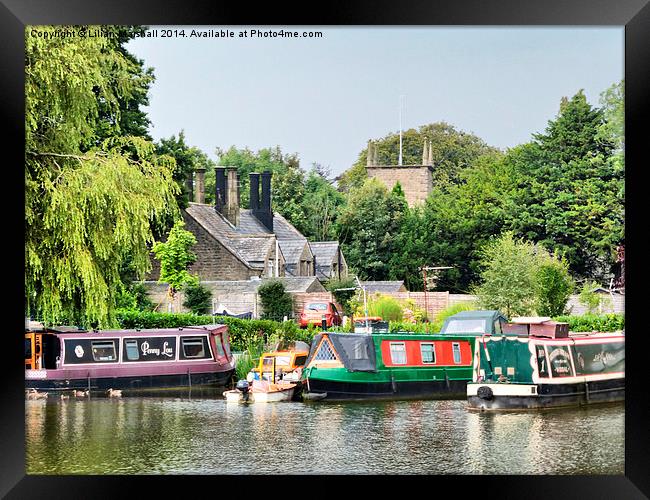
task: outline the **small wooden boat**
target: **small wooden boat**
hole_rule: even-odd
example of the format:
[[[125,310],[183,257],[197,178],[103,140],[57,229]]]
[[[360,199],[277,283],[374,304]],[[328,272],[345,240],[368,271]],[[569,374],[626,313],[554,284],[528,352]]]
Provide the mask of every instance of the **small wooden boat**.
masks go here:
[[[227,402],[248,403],[265,403],[285,401],[291,401],[297,384],[280,381],[275,383],[264,380],[254,380],[250,386],[246,380],[240,380],[237,385],[236,389],[225,391],[223,394]]]

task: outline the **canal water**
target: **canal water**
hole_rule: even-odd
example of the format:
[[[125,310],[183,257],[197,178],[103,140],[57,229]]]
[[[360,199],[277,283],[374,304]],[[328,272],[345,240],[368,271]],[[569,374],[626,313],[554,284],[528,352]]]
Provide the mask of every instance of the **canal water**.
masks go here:
[[[26,472],[30,474],[450,474],[624,474],[624,404],[535,412],[517,412],[497,414],[467,412],[464,400],[322,403],[290,402],[246,405],[226,402],[218,397],[117,398],[26,400]]]

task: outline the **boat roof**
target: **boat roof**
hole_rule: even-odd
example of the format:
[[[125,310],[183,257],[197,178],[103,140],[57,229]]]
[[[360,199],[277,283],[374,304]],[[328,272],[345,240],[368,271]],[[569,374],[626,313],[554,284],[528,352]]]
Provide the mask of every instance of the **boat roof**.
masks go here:
[[[505,317],[500,311],[496,310],[472,310],[470,311],[462,311],[455,314],[446,319],[462,319],[466,318],[477,319],[495,319],[502,316],[505,320]]]
[[[210,324],[206,325],[201,325],[172,328],[133,329],[99,330],[90,330],[66,329],[62,331],[57,328],[48,328],[47,332],[55,333],[62,338],[74,338],[79,336],[100,338],[107,337],[142,336],[159,335],[176,335],[180,332],[191,334],[196,334],[200,332],[220,330],[227,329],[227,325],[221,324]]]

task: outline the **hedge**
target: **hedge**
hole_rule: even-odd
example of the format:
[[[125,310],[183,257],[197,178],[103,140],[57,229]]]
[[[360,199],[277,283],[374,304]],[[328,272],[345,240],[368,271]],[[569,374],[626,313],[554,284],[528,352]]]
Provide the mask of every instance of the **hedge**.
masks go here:
[[[121,328],[126,329],[174,328],[217,323],[229,326],[231,348],[235,351],[243,351],[250,346],[268,342],[270,337],[275,334],[280,339],[288,341],[294,341],[298,340],[310,343],[315,333],[314,329],[301,330],[294,321],[280,322],[265,320],[251,320],[222,316],[198,315],[190,313],[170,313],[144,312],[129,310],[119,310],[116,315]]]
[[[602,315],[588,314],[577,316],[561,316],[553,318],[557,321],[569,323],[569,330],[575,332],[589,332],[593,331],[604,332],[612,332],[625,329],[625,319],[623,314],[617,314],[611,313]]]

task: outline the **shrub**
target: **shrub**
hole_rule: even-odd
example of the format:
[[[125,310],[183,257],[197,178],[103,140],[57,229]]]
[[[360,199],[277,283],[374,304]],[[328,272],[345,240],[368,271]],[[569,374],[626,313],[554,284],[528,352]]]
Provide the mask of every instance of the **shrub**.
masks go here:
[[[338,279],[333,278],[329,280],[326,285],[326,289],[331,292],[335,299],[343,308],[343,313],[347,316],[352,316],[354,309],[354,303],[353,299],[357,293],[355,289],[356,285],[356,280],[352,277],[346,277],[348,278]],[[349,290],[339,290],[344,288],[352,288]]]
[[[206,314],[212,312],[212,292],[208,289],[199,283],[191,284],[186,287],[184,291],[185,297],[185,301],[183,302],[183,306],[191,310],[195,314]]]
[[[539,267],[537,271],[537,283],[538,285],[536,303],[536,311],[539,316],[553,316],[565,314],[566,310],[566,305],[570,296],[574,289],[574,283],[568,271],[568,264],[565,260],[549,256]]]
[[[575,332],[589,332],[593,331],[604,332],[611,332],[625,329],[625,319],[623,314],[606,314],[602,315],[588,314],[578,316],[560,316],[553,318],[557,321],[569,323],[569,330]]]
[[[128,329],[171,328],[218,323],[229,326],[231,348],[235,351],[244,351],[252,346],[263,345],[268,342],[269,337],[275,333],[279,334],[283,340],[288,342],[298,340],[310,343],[315,333],[319,331],[316,327],[301,330],[294,321],[280,322],[268,320],[251,320],[222,316],[197,315],[190,313],[169,313],[143,312],[131,310],[117,310],[117,317],[120,328]]]
[[[380,316],[385,321],[401,321],[403,317],[403,312],[402,307],[399,301],[390,296],[377,293],[367,297],[368,313],[369,316]],[[362,302],[355,312],[355,315],[360,316],[365,316],[364,307]]]
[[[278,280],[270,280],[263,284],[258,288],[258,292],[263,310],[262,318],[280,321],[284,316],[291,317],[293,313],[293,300],[291,295],[286,292],[284,284]]]

